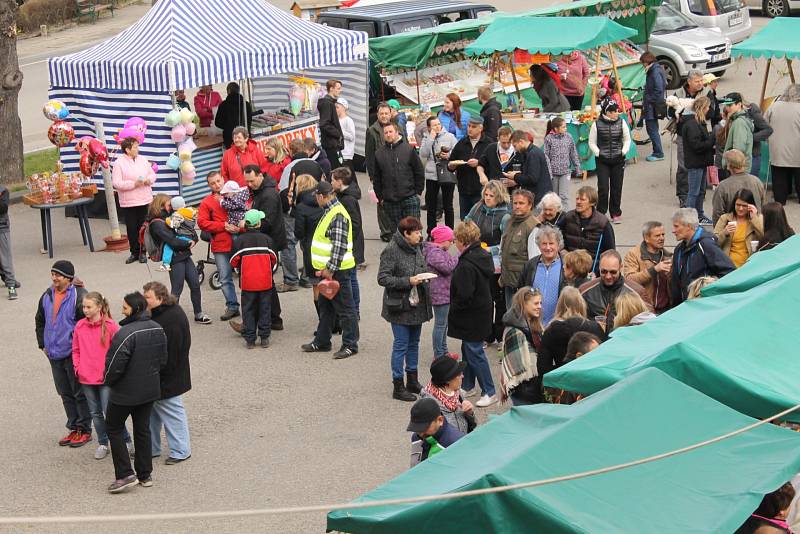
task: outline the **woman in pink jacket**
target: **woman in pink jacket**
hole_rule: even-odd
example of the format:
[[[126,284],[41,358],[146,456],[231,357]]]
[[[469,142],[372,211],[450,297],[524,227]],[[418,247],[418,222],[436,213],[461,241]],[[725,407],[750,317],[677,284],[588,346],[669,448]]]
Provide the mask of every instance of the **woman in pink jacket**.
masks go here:
[[[98,438],[99,445],[95,453],[95,458],[99,460],[105,458],[109,451],[104,415],[109,398],[110,389],[103,384],[106,356],[111,340],[121,327],[111,318],[107,300],[99,292],[90,292],[83,297],[82,307],[85,318],[78,321],[74,329],[72,358],[76,376],[83,389]],[[126,429],[126,441],[130,447],[131,440]]]
[[[590,73],[590,69],[587,61],[580,51],[575,51],[565,55],[558,61],[558,74],[561,80],[562,88],[562,93],[566,98],[570,104],[570,110],[581,110]]]
[[[146,219],[149,205],[153,197],[152,186],[157,178],[149,160],[139,154],[139,143],[133,138],[126,138],[119,143],[124,153],[118,157],[114,165],[112,176],[114,189],[118,192],[119,203],[126,226],[131,255],[125,261],[126,265],[138,261],[146,264],[146,251],[140,249],[138,238],[140,229]]]

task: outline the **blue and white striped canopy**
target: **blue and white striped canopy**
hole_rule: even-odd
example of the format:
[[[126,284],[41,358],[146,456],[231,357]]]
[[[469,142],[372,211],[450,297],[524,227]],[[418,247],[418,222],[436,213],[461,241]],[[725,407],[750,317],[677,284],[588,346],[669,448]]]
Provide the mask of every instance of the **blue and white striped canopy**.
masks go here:
[[[302,20],[261,0],[159,0],[146,16],[113,38],[81,52],[49,59],[50,84],[57,87],[89,88],[142,91],[169,91],[250,78],[254,78],[354,61],[367,57],[367,34],[325,26]]]

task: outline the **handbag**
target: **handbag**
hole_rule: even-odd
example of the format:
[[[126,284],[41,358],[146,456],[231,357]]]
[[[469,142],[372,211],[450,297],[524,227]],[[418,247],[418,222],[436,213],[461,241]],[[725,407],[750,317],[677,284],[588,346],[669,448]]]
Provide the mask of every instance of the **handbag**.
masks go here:
[[[663,101],[658,101],[653,104],[654,112],[656,119],[662,119],[666,118],[667,114],[667,107],[666,102],[662,100]]]
[[[440,158],[433,153],[435,164],[437,179],[438,183],[444,183],[448,184],[450,183],[455,184],[457,180],[454,172],[449,170],[448,165],[448,161]]]

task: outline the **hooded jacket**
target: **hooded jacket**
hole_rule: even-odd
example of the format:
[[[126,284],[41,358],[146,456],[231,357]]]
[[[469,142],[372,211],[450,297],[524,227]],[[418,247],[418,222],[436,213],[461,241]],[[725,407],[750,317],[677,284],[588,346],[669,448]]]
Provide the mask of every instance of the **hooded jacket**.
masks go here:
[[[276,183],[272,177],[268,175],[263,175],[262,185],[255,190],[251,189],[251,197],[248,203],[248,209],[256,209],[262,211],[266,215],[261,224],[261,231],[266,234],[271,238],[275,251],[279,252],[287,247],[287,241],[281,199],[276,187]]]
[[[191,345],[191,333],[189,321],[181,306],[177,304],[168,305],[163,304],[151,310],[152,320],[163,328],[167,343],[167,357],[166,364],[160,369],[160,381],[161,399],[168,399],[188,392],[191,388],[191,376],[189,360],[189,356]]]
[[[497,133],[502,123],[501,106],[493,96],[481,107],[480,115],[484,121],[484,126],[483,133],[490,141],[495,142],[497,141]]]
[[[49,360],[60,360],[71,356],[73,335],[74,329],[77,322],[84,317],[82,306],[82,301],[87,291],[79,285],[80,281],[74,280],[67,288],[66,293],[57,312],[57,316],[53,318],[53,286],[49,287],[40,297],[35,321],[38,347],[45,350]]]
[[[431,242],[424,242],[423,247],[423,254],[428,268],[427,271],[439,276],[429,282],[432,305],[436,306],[441,305],[449,304],[450,300],[450,287],[452,274],[458,262],[458,258],[453,256],[447,251]]]
[[[507,223],[511,216],[509,212],[509,207],[507,203],[500,204],[494,207],[490,208],[482,200],[473,206],[463,221],[471,221],[475,223],[480,230],[480,241],[490,246],[500,245],[503,231]]]
[[[214,116],[214,108],[218,108],[222,102],[222,97],[218,92],[213,90],[208,93],[202,93],[198,92],[193,99],[195,110],[198,116],[201,127],[206,128],[211,126]]]
[[[241,150],[234,145],[230,146],[224,153],[221,164],[221,173],[226,181],[233,180],[241,187],[246,187],[244,175],[244,168],[249,165],[257,165],[262,173],[266,173],[268,169],[267,161],[261,149],[254,140],[248,138],[244,151]]]
[[[745,169],[750,169],[752,165],[753,143],[753,123],[749,117],[746,110],[742,110],[733,114],[729,119],[731,121],[726,140],[724,151],[726,152],[732,149],[737,149],[744,153],[746,159],[745,164]],[[727,168],[727,163],[723,156],[723,166]]]
[[[424,170],[420,159],[416,152],[405,139],[401,139],[391,144],[385,143],[375,152],[375,165],[373,177],[373,188],[380,201],[398,202],[423,192],[425,179]]]
[[[314,190],[309,190],[299,193],[293,210],[294,222],[294,229],[296,240],[300,244],[303,255],[303,264],[304,272],[312,274],[318,270],[313,267],[311,260],[311,247],[313,235],[318,224],[323,214],[323,210],[317,203]],[[351,215],[351,223],[353,223],[354,255],[358,261],[358,257],[355,252],[356,242],[356,227]],[[363,230],[361,243],[363,248]]]
[[[428,284],[423,283],[416,286],[420,302],[415,306],[410,306],[409,297],[412,287],[409,278],[418,274],[427,272],[427,267],[422,251],[421,245],[411,246],[398,230],[381,253],[377,278],[378,284],[384,288],[382,311],[381,315],[387,322],[403,325],[420,325],[432,318],[432,313],[430,291]]]
[[[105,357],[113,337],[120,328],[118,324],[110,318],[106,317],[95,323],[91,323],[86,317],[77,322],[73,334],[72,358],[76,376],[79,383],[90,385],[102,385],[105,366]],[[105,344],[102,339],[102,326],[105,322],[106,334]]]
[[[230,261],[231,266],[240,270],[240,287],[242,291],[253,292],[270,291],[273,287],[273,274],[277,261],[277,255],[271,247],[271,240],[269,236],[261,232],[256,228],[248,228],[246,232],[240,235],[234,245]]]
[[[363,225],[363,221],[359,203],[362,195],[360,188],[357,182],[353,180],[350,185],[341,191],[337,191],[337,197],[340,203],[343,205],[350,216],[353,232],[353,254],[357,264],[361,264],[365,262],[365,249]]]
[[[166,365],[168,357],[166,336],[162,327],[148,317],[147,310],[137,316],[127,317],[120,322],[120,329],[114,337],[106,356],[104,379],[104,385],[111,387],[110,402],[123,406],[137,406],[161,399],[160,382],[160,369]]]
[[[490,280],[494,272],[494,266],[491,255],[482,249],[479,242],[474,242],[462,251],[452,276],[450,290],[450,308],[448,318],[448,336],[470,342],[478,342],[488,338],[492,334],[493,320],[493,303]]]
[[[424,164],[425,176],[426,180],[438,181],[438,177],[436,167],[437,155],[440,153],[442,145],[448,147],[451,151],[456,144],[457,140],[454,135],[448,132],[442,131],[436,137],[432,137],[428,131],[422,139],[419,152],[420,157]]]
[[[721,277],[735,270],[735,266],[727,255],[721,250],[712,234],[699,227],[689,242],[682,241],[675,247],[670,284],[672,307],[676,306],[684,301],[687,296],[689,283],[705,275]]]

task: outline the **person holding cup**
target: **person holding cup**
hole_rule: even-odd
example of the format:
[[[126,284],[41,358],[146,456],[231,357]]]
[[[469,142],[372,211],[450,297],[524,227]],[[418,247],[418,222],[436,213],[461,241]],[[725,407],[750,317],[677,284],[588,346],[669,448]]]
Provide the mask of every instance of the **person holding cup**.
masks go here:
[[[453,200],[456,182],[455,175],[446,167],[450,152],[457,142],[455,135],[443,129],[441,122],[437,116],[430,116],[427,120],[428,130],[422,139],[419,154],[424,166],[425,178],[425,204],[430,207],[427,211],[427,231],[429,238],[436,225],[436,220],[439,192],[441,192],[445,223],[451,229],[454,225],[454,213]]]
[[[748,189],[741,189],[734,196],[733,202],[728,213],[722,215],[714,228],[714,233],[722,250],[731,260],[737,268],[742,266],[758,247],[758,243],[762,238],[764,234],[762,215],[758,213],[753,193]]]
[[[139,154],[139,142],[133,138],[125,138],[119,143],[123,153],[116,160],[113,167],[112,178],[112,184],[119,197],[120,212],[125,221],[130,251],[129,257],[125,261],[126,265],[136,262],[147,263],[146,251],[142,250],[139,243],[139,232],[147,217],[149,206],[153,199],[152,185],[156,182],[157,176],[149,160]]]

